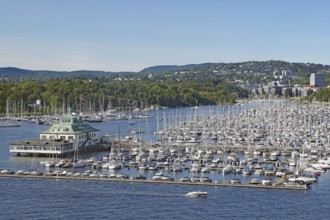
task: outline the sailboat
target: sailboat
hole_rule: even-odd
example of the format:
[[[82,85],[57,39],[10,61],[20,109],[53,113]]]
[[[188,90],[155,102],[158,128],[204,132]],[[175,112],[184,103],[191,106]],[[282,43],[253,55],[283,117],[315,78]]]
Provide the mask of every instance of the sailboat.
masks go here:
[[[19,127],[22,125],[18,123],[17,123],[14,121],[12,120],[14,119],[6,118],[3,120],[3,118],[0,122],[0,127]]]
[[[78,160],[78,151],[79,151],[78,147],[76,147],[73,158],[73,168],[83,168],[87,165],[81,160]]]
[[[0,127],[20,127],[21,125],[21,124],[14,121],[9,115],[9,99],[7,99],[6,104],[6,117],[0,120]]]

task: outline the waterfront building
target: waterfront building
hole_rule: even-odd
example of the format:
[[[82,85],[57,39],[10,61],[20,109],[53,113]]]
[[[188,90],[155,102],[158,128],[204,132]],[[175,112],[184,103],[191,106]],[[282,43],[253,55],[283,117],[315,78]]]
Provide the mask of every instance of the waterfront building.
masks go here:
[[[14,142],[10,144],[10,152],[19,154],[23,153],[30,154],[63,154],[73,152],[79,149],[93,146],[99,144],[99,131],[88,124],[84,122],[79,118],[75,116],[66,116],[61,118],[60,118],[59,122],[55,123],[50,127],[44,131],[40,133],[40,139],[33,139],[26,141],[20,141]]]

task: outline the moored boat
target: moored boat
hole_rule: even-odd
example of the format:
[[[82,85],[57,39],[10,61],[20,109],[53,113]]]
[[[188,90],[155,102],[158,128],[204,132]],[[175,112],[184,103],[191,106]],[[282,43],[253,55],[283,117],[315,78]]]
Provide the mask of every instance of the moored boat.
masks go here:
[[[259,179],[255,178],[252,178],[254,179],[250,179],[252,180],[248,183],[253,184],[259,184],[260,183]]]

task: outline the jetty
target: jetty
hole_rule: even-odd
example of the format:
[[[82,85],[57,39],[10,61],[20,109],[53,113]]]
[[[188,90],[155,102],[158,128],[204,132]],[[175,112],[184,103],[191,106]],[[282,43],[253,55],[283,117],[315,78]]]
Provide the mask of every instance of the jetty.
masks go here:
[[[138,183],[159,184],[166,184],[185,185],[202,186],[225,187],[230,187],[251,188],[268,189],[291,190],[307,190],[308,188],[307,184],[286,186],[278,185],[266,185],[246,184],[242,184],[220,183],[213,183],[203,182],[205,183],[197,182],[189,182],[167,181],[146,180],[136,179],[119,179],[105,178],[85,177],[63,176],[56,176],[36,175],[32,175],[0,174],[0,178],[22,178],[39,179],[62,180],[68,180],[91,181],[97,181],[120,182]]]

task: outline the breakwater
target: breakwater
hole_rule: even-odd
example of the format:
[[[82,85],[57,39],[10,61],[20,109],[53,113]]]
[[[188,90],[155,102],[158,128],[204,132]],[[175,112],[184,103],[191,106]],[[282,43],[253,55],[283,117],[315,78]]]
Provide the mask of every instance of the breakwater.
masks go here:
[[[234,187],[249,188],[270,189],[293,190],[307,190],[308,186],[304,184],[301,185],[291,186],[272,185],[270,186],[250,184],[241,184],[219,183],[212,183],[204,182],[206,183],[196,182],[188,182],[166,181],[145,180],[129,179],[120,179],[102,178],[80,177],[66,176],[62,176],[30,175],[20,175],[0,174],[0,177],[5,178],[26,178],[39,179],[62,180],[66,180],[89,181],[98,181],[121,182],[141,183],[156,184],[171,184],[184,185],[203,186],[226,187]]]

